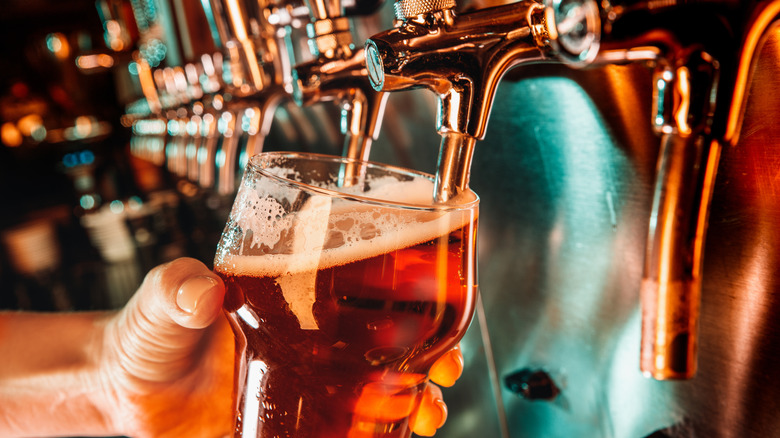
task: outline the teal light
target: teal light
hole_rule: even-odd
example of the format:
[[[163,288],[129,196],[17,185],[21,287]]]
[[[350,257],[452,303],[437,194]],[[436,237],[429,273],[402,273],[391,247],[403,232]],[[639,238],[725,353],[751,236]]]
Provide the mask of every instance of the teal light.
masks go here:
[[[124,205],[122,201],[118,200],[115,200],[110,203],[109,207],[112,212],[116,214],[121,214],[124,210]]]
[[[46,40],[47,49],[53,53],[57,53],[62,47],[62,42],[58,35],[52,33],[47,35]]]
[[[219,35],[217,26],[213,11],[209,0],[201,0],[202,7],[205,13],[211,35],[216,47],[221,49],[223,45]]]
[[[215,162],[216,166],[218,169],[222,169],[225,167],[226,161],[226,155],[224,150],[220,149],[216,154],[215,158]]]
[[[657,98],[656,107],[656,113],[654,119],[654,123],[657,127],[662,127],[665,123],[664,115],[665,95],[665,91],[667,84],[664,78],[659,78],[656,82],[656,94]]]
[[[47,131],[45,127],[43,125],[39,125],[39,126],[32,130],[31,135],[32,139],[37,142],[41,142],[45,139],[47,135]]]
[[[179,129],[180,127],[178,121],[174,120],[169,120],[167,124],[167,131],[169,135],[174,136],[179,134]]]
[[[90,194],[84,194],[86,195],[82,195],[79,201],[80,206],[85,210],[89,210],[95,207],[96,203],[96,200],[94,196]]]

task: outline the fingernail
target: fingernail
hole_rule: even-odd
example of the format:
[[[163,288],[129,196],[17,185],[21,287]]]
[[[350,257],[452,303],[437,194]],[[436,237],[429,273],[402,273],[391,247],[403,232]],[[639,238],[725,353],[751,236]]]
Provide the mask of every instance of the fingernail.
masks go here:
[[[433,404],[438,408],[439,412],[439,419],[438,423],[436,427],[437,429],[442,427],[445,423],[447,419],[448,415],[448,410],[446,405],[444,401],[439,398],[434,399]]]
[[[184,282],[178,291],[177,296],[177,304],[179,308],[189,313],[194,313],[197,307],[199,300],[212,289],[217,286],[218,282],[212,277],[206,276],[199,276],[188,279]]]

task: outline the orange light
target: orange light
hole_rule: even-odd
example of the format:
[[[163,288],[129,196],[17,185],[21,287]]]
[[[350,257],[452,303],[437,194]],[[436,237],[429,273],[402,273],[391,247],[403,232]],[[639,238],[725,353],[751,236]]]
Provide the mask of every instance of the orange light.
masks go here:
[[[97,54],[93,55],[86,55],[80,56],[76,58],[76,63],[79,68],[85,70],[89,70],[97,68],[111,68],[114,64],[114,59],[110,55],[104,54]]]
[[[18,128],[22,135],[27,136],[31,136],[33,132],[37,129],[42,126],[43,122],[41,117],[36,114],[30,114],[21,118],[17,123]]]
[[[93,128],[93,124],[94,118],[87,116],[78,116],[75,121],[75,129],[77,138],[85,138],[89,136],[92,132]]]
[[[23,141],[23,137],[22,134],[13,123],[8,122],[0,126],[0,138],[5,145],[9,147],[17,147],[21,145]]]
[[[122,51],[125,47],[125,43],[123,39],[123,33],[121,24],[115,20],[108,20],[105,25],[106,30],[107,38],[106,38],[112,50],[117,51]]]

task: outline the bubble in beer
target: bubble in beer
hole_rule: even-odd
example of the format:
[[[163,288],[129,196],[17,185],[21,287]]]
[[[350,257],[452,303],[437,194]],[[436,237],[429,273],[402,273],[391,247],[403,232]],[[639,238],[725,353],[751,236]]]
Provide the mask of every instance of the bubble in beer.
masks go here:
[[[388,346],[386,347],[376,347],[366,352],[364,356],[367,361],[373,366],[375,366],[393,362],[404,357],[409,348],[392,346]]]
[[[392,328],[394,324],[391,318],[385,318],[380,320],[374,321],[367,324],[367,327],[369,330],[376,331],[384,330]]]

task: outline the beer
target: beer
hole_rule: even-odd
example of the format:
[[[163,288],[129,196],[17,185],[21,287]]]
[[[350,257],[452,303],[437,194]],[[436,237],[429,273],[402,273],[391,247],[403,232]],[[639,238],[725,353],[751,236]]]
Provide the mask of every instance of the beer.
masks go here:
[[[240,417],[235,435],[247,437],[247,432],[270,437],[383,437],[408,436],[408,423],[426,382],[427,371],[434,361],[458,342],[467,328],[473,312],[476,289],[473,257],[476,217],[457,228],[424,241],[396,248],[374,255],[379,244],[368,239],[343,252],[346,263],[334,257],[319,257],[333,262],[318,266],[316,272],[284,272],[283,266],[289,266],[288,255],[235,256],[225,258],[216,268],[228,287],[224,307],[240,339],[236,362],[246,364],[240,373],[245,375],[244,397],[238,397]],[[309,314],[294,305],[295,293],[283,289],[299,287],[303,296],[313,279],[314,297]],[[370,255],[356,258],[361,251]]]

